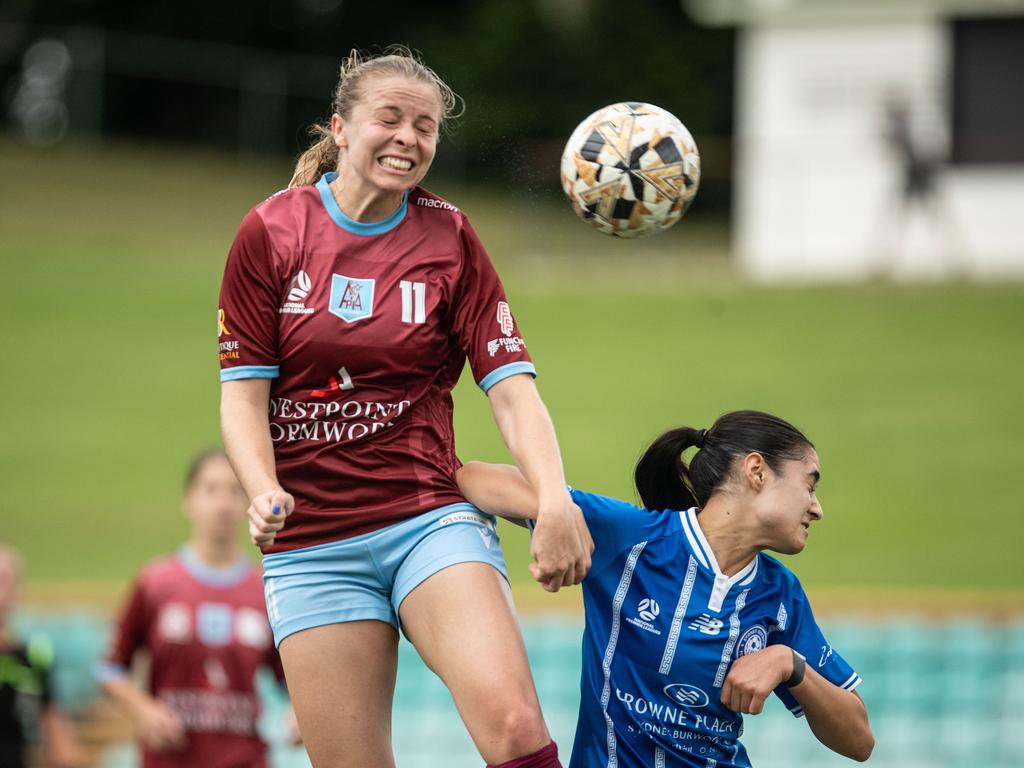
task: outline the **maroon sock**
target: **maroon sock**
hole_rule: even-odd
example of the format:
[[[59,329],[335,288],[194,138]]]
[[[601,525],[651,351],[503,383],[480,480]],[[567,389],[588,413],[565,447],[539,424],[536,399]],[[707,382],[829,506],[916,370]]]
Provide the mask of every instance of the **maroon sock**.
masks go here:
[[[496,765],[488,765],[487,768],[562,768],[562,764],[558,761],[557,746],[552,740],[548,745],[533,753]]]

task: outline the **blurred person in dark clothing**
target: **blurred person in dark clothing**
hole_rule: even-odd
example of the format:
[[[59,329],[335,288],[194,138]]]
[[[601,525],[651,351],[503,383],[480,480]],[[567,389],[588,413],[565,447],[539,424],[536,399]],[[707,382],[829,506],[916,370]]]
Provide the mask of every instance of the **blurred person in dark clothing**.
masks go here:
[[[941,153],[915,132],[910,100],[905,95],[894,92],[888,94],[884,100],[882,138],[893,160],[899,167],[897,200],[886,203],[877,251],[880,256],[873,271],[876,277],[891,276],[898,268],[906,246],[907,223],[916,209],[927,214],[931,249],[940,253],[946,272],[952,276],[962,277],[966,271],[964,245],[943,189],[942,178],[946,163]]]
[[[71,723],[57,708],[53,695],[51,676],[54,657],[51,645],[45,637],[35,636],[24,642],[14,636],[9,625],[9,618],[15,604],[20,580],[21,558],[13,548],[0,543],[0,768],[22,768],[28,764],[26,753],[31,746],[41,744],[50,764],[58,768],[77,768],[84,763]]]

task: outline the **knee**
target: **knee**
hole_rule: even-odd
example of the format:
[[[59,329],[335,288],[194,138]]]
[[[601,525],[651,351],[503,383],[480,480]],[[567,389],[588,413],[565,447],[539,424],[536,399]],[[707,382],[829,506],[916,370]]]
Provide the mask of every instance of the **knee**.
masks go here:
[[[502,709],[494,721],[494,732],[492,736],[496,754],[500,755],[503,761],[529,754],[544,746],[551,740],[538,705],[523,703]]]

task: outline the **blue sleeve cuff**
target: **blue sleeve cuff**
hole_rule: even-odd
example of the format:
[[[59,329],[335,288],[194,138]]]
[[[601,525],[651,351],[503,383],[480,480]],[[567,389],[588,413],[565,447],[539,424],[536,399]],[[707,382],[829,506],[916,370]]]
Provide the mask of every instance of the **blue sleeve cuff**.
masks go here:
[[[262,378],[273,379],[279,377],[279,366],[238,366],[220,370],[220,381],[222,382],[246,379],[257,379]]]
[[[94,678],[100,683],[124,678],[129,675],[129,671],[123,666],[109,662],[98,662],[93,669]]]
[[[521,361],[504,365],[492,371],[488,374],[478,383],[480,387],[485,393],[496,384],[505,379],[513,375],[526,373],[535,378],[537,374],[534,366],[531,362]]]

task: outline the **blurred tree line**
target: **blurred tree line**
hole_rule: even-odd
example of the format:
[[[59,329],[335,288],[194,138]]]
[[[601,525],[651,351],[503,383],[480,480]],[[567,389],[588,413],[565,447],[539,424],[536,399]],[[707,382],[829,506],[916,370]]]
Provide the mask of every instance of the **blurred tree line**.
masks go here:
[[[394,42],[414,48],[466,101],[466,110],[438,157],[437,173],[507,184],[534,192],[557,190],[557,160],[567,136],[579,121],[597,108],[621,100],[650,101],[676,113],[696,136],[704,162],[702,209],[727,207],[733,100],[733,31],[701,28],[685,15],[680,0],[453,0],[443,3],[324,0],[182,0],[171,4],[125,0],[8,0],[0,14],[0,76],[4,82],[5,119],[13,125],[17,97],[24,89],[25,52],[40,38],[68,39],[74,73],[64,90],[70,108],[69,133],[90,132],[99,137],[138,137],[183,143],[295,154],[306,145],[306,127],[327,117],[340,58],[353,47],[372,51]]]

